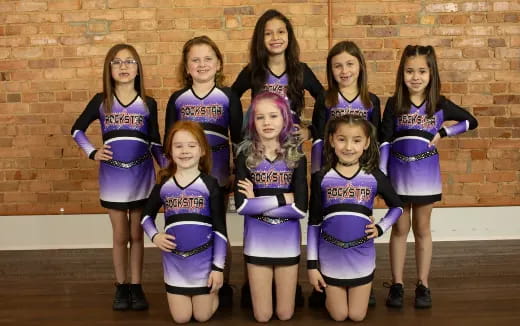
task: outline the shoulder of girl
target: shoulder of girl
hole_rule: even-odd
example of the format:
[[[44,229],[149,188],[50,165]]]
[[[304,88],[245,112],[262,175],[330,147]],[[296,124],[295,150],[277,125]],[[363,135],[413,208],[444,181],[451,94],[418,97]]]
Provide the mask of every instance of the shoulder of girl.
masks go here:
[[[369,92],[369,97],[374,98],[378,100],[379,100],[379,97],[375,94],[371,92]]]
[[[151,96],[147,96],[146,95],[145,100],[147,103],[151,103],[156,104],[156,100],[152,97]]]
[[[185,91],[189,89],[188,87],[183,87],[183,88],[175,90],[170,97],[170,99],[176,97],[177,97],[181,94],[185,92]]]
[[[442,105],[446,103],[450,103],[451,101],[449,99],[442,95],[439,96],[439,102],[438,100],[439,105]]]

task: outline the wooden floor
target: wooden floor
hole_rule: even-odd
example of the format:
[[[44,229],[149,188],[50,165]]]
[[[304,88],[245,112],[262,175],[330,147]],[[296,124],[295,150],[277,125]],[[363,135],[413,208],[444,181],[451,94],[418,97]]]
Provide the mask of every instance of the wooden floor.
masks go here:
[[[151,305],[150,310],[145,312],[115,312],[111,309],[113,274],[109,249],[35,251],[0,251],[0,325],[162,325],[172,324],[167,307],[158,248],[146,249],[144,288]],[[383,304],[388,290],[382,287],[382,282],[390,278],[387,245],[377,245],[378,256],[376,278],[374,284],[377,301],[376,307],[369,310],[364,325],[411,325],[415,326],[480,325],[520,325],[520,241],[510,241],[443,242],[434,244],[434,257],[430,284],[433,298],[433,309],[420,311],[413,308],[413,303],[415,272],[413,251],[409,250],[406,272],[405,307],[401,310],[390,310]],[[242,265],[241,248],[234,247],[231,282],[236,291],[234,307],[219,311],[207,325],[225,325],[229,326],[255,324],[250,311],[240,309],[238,290],[242,281]],[[271,325],[296,325],[300,326],[335,325],[339,324],[330,320],[326,312],[313,310],[306,307],[297,309],[293,319],[287,322],[271,321]],[[301,267],[300,280],[306,296],[311,292],[305,272]]]

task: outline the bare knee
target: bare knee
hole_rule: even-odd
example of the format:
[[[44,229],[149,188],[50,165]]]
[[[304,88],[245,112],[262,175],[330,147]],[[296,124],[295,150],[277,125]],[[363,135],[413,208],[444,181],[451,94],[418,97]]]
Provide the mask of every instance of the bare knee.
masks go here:
[[[277,315],[278,319],[283,321],[291,319],[294,313],[294,310],[288,309],[278,309],[277,311]]]
[[[113,242],[114,246],[125,247],[126,247],[129,241],[130,241],[130,237],[128,233],[127,232],[123,232],[119,233],[115,232],[113,238]]]
[[[408,234],[410,230],[410,224],[402,225],[400,225],[397,223],[393,225],[392,230],[392,236],[402,237],[406,237]]]
[[[214,314],[210,311],[209,310],[205,311],[194,311],[193,314],[194,319],[199,322],[205,322],[209,320],[212,316]]]
[[[173,314],[172,312],[172,317],[175,323],[182,324],[184,324],[190,322],[191,318],[191,315],[185,314]]]
[[[265,323],[269,322],[272,316],[272,312],[266,312],[268,311],[260,312],[255,311],[254,314],[255,319],[256,321],[261,323]]]
[[[331,318],[335,321],[341,322],[346,320],[348,316],[348,310],[346,309],[340,309],[339,307],[335,309],[328,309],[329,314]]]
[[[137,231],[139,232],[132,232],[130,236],[130,240],[133,244],[134,243],[144,242],[144,239],[142,230]]]
[[[350,311],[348,316],[350,320],[351,320],[355,322],[360,322],[364,320],[366,316],[366,311],[364,312],[360,312]]]

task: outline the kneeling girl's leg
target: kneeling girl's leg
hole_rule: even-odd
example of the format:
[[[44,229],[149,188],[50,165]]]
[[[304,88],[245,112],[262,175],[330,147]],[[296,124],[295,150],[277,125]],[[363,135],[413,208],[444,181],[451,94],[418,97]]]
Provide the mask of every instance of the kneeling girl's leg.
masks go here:
[[[218,295],[218,291],[217,291],[202,295],[196,295],[192,297],[193,311],[193,316],[197,321],[202,322],[208,321],[213,315],[216,311],[218,307],[219,301]]]
[[[349,314],[347,296],[347,291],[345,287],[336,286],[328,284],[325,289],[326,293],[326,298],[325,305],[328,312],[332,319],[336,321],[345,321]]]
[[[168,293],[167,294],[167,298],[170,311],[171,315],[175,323],[186,323],[190,321],[193,313],[192,304],[192,299],[190,296]]]
[[[348,317],[353,321],[362,321],[366,317],[368,306],[368,304],[372,283],[371,281],[370,283],[354,287],[348,288]]]
[[[298,264],[293,265],[282,265],[274,267],[274,277],[276,289],[276,311],[277,317],[281,320],[288,320],[293,317],[295,306],[295,299],[298,271]]]
[[[272,303],[272,293],[273,267],[270,265],[257,265],[248,263],[247,268],[250,286],[253,309],[255,319],[259,322],[266,322],[270,320],[273,314]]]

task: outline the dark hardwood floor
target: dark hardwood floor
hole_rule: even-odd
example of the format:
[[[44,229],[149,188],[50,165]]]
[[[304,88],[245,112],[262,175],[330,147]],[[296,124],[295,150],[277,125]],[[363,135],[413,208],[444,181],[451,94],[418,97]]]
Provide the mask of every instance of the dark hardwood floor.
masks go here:
[[[151,305],[150,310],[145,312],[115,312],[110,309],[113,292],[113,275],[110,249],[19,251],[0,251],[0,325],[168,325],[172,323],[168,311],[163,284],[159,250],[150,247],[145,253],[145,267],[144,288]],[[387,245],[377,245],[378,255],[376,277],[374,284],[377,301],[376,307],[369,310],[364,325],[411,325],[415,326],[480,325],[520,325],[520,240],[501,241],[442,242],[434,244],[434,255],[430,285],[432,290],[433,308],[429,310],[416,310],[413,306],[415,271],[413,250],[409,250],[406,270],[405,307],[400,310],[392,310],[383,305],[387,291],[381,284],[390,278]],[[235,246],[233,253],[231,283],[235,289],[234,307],[219,311],[207,325],[225,325],[229,326],[255,324],[250,311],[239,308],[239,292],[242,281],[242,263],[241,248]],[[300,326],[335,325],[339,324],[330,320],[326,312],[313,310],[307,307],[297,309],[292,321],[285,322],[271,320],[270,325],[296,325]],[[311,289],[307,281],[302,258],[300,273],[300,281],[307,297]]]

